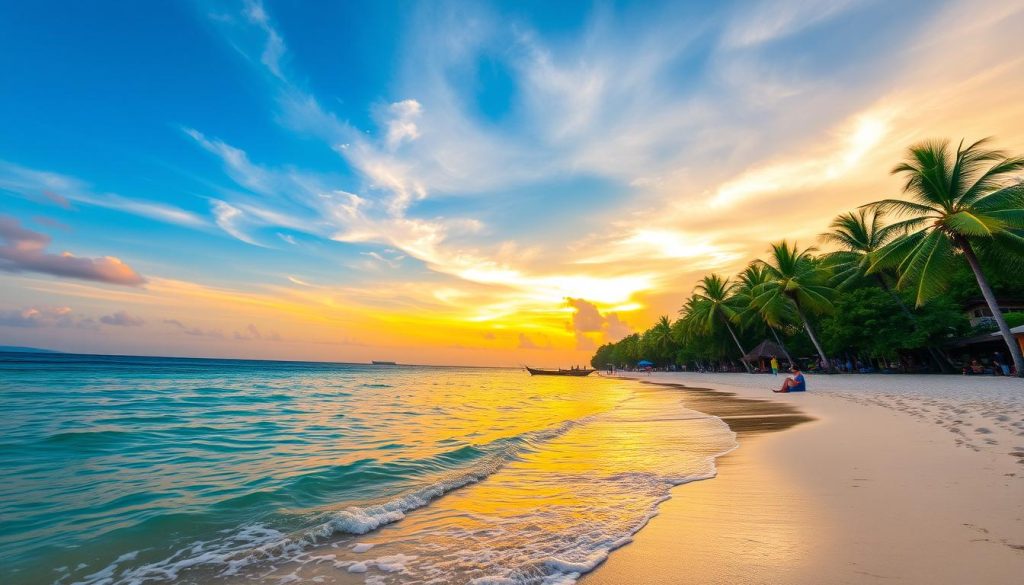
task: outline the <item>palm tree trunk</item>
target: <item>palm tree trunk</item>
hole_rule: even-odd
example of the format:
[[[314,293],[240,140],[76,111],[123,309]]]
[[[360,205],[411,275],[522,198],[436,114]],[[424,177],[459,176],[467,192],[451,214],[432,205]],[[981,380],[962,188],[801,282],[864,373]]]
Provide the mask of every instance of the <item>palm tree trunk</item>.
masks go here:
[[[822,361],[822,364],[825,369],[830,371],[832,369],[831,364],[809,322],[798,303],[794,301],[793,303],[798,315],[802,321],[806,331],[816,349]]]
[[[772,333],[777,342],[785,357],[788,361],[791,368],[794,364],[792,358],[789,353],[774,327],[769,326],[768,327]]]
[[[723,315],[722,320],[733,339],[739,349],[741,353],[740,361],[744,366],[747,372],[751,374],[751,368],[749,364],[745,361],[744,357],[746,353],[741,344],[739,340],[728,321]]]
[[[999,307],[993,292],[983,273],[982,268],[970,243],[963,237],[958,243],[973,271],[982,294],[986,301],[1013,360],[1017,376],[1024,378],[1024,356]]]

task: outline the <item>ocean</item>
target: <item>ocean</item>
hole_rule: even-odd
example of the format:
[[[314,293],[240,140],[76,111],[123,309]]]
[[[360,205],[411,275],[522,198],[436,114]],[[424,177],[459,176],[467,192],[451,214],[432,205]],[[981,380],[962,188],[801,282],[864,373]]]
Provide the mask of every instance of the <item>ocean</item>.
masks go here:
[[[736,447],[735,436],[720,419],[687,409],[681,391],[608,378],[531,377],[519,369],[404,366],[16,353],[0,353],[0,582],[13,584],[314,583],[371,583],[568,584],[596,566],[646,524],[675,485],[714,476],[714,459]]]

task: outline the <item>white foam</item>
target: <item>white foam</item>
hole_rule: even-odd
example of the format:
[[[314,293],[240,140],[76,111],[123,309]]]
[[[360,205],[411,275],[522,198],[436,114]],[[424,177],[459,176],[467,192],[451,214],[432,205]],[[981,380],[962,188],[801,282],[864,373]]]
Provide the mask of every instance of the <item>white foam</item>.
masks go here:
[[[358,553],[363,553],[368,551],[376,545],[373,543],[355,543],[351,548],[353,552]]]
[[[414,555],[395,554],[378,558],[373,561],[377,569],[386,572],[400,572],[405,570],[405,565],[418,557]]]
[[[486,576],[473,579],[470,582],[471,585],[518,585],[515,580],[507,577]]]

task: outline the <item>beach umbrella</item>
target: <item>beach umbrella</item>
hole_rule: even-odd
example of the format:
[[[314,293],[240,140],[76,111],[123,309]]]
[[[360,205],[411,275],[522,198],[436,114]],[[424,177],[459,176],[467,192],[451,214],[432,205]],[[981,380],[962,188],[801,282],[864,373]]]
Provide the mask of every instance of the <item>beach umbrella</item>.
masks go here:
[[[642,360],[638,362],[638,366],[643,366],[641,367],[648,366],[654,366],[653,362],[651,362],[646,360]]]

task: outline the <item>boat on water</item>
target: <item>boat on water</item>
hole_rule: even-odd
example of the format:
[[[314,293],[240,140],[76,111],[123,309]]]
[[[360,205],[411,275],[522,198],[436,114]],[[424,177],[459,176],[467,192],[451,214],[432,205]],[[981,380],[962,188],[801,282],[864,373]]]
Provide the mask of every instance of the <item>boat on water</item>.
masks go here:
[[[392,366],[397,365],[397,363],[393,361],[371,361],[371,365],[383,365]]]
[[[531,368],[527,366],[524,366],[527,371],[532,375],[559,376],[565,376],[584,377],[594,372],[594,369],[581,368],[561,369],[549,369]]]

